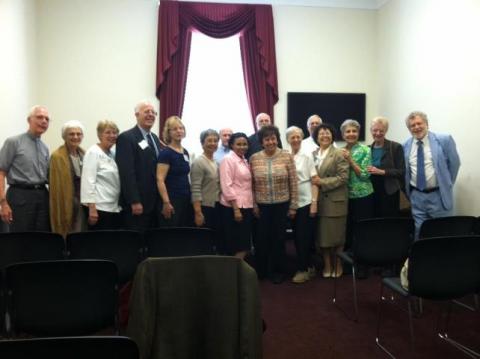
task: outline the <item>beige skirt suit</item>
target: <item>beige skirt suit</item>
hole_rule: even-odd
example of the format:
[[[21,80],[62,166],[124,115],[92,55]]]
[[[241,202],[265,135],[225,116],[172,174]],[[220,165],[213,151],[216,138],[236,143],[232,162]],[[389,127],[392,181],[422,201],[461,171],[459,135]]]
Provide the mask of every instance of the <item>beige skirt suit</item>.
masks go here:
[[[348,189],[349,165],[346,159],[344,158],[341,150],[330,146],[326,155],[322,161],[319,160],[319,151],[314,153],[315,164],[320,178],[318,211],[319,221],[317,228],[316,239],[316,249],[342,246],[345,242],[346,224],[348,209]]]

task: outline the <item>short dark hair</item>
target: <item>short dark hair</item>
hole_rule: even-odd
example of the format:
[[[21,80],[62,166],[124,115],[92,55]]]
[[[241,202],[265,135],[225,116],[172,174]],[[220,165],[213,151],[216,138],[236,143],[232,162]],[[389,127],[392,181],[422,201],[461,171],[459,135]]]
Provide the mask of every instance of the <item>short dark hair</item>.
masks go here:
[[[246,134],[242,132],[235,132],[237,133],[233,133],[229,140],[228,145],[231,150],[236,139],[241,138],[245,138],[247,141],[248,144],[248,138]]]
[[[331,125],[327,123],[322,123],[317,127],[315,128],[312,136],[314,141],[317,145],[320,145],[318,141],[318,135],[321,129],[327,130],[330,131],[330,132],[332,136],[332,143],[335,141],[336,137],[336,133],[335,128]]]
[[[257,137],[260,144],[261,145],[262,145],[263,139],[270,136],[275,135],[277,139],[277,141],[280,141],[280,134],[279,130],[276,126],[272,125],[268,125],[263,127],[257,132]]]

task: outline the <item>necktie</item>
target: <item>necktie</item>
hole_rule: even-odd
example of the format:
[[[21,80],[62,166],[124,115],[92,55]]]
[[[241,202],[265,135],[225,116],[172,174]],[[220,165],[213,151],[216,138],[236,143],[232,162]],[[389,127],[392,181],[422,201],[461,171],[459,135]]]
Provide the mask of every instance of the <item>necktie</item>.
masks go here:
[[[424,155],[424,151],[423,142],[421,141],[417,141],[417,188],[420,190],[425,190],[426,188],[425,164]]]
[[[157,148],[156,147],[154,143],[153,139],[150,132],[146,135],[147,139],[148,145],[154,150],[156,155],[158,156]]]

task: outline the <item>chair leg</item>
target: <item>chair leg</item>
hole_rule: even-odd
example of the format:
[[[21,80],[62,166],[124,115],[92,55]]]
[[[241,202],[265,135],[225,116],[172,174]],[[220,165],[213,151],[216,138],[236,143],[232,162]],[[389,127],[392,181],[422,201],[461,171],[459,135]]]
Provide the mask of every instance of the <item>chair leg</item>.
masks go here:
[[[336,301],[336,293],[337,279],[336,275],[334,276],[333,277],[333,297],[332,301],[335,305]],[[337,264],[338,258],[335,252],[334,253],[334,273],[336,273],[337,268]]]
[[[382,304],[384,300],[383,296],[383,292],[384,288],[383,283],[381,283],[381,287],[379,300],[377,312],[377,318],[376,333],[376,337],[375,342],[376,340],[376,345],[391,358],[395,359],[395,357],[386,347],[381,344],[380,339],[380,332],[381,312]]]
[[[356,287],[355,271],[355,267],[356,266],[352,265],[353,290],[354,308],[354,316],[353,321],[358,322],[358,305]],[[333,297],[332,302],[346,315],[348,319],[352,319],[351,318],[344,309],[339,306],[336,299],[337,292],[336,294],[337,284],[337,277],[333,275]],[[336,273],[337,269],[337,267],[338,257],[335,255],[334,273]]]
[[[473,295],[474,305],[472,306],[467,304],[461,301],[457,300],[453,300],[453,304],[454,303],[462,307],[471,311],[475,311],[478,310],[478,295],[476,294]]]
[[[408,299],[408,309],[409,325],[410,339],[411,349],[412,355],[415,351],[415,341],[413,323],[412,303],[412,301],[410,297]]]
[[[468,347],[449,337],[448,333],[448,329],[450,321],[452,305],[452,301],[447,302],[447,310],[445,323],[442,329],[437,333],[438,337],[454,347],[461,351],[468,356],[475,359],[480,359],[480,353],[479,353]],[[443,313],[440,313],[440,317],[441,315]]]
[[[357,294],[356,279],[355,268],[355,264],[353,264],[352,267],[352,280],[353,288],[354,304],[354,308],[355,314],[354,321],[357,322],[358,322],[358,299]]]

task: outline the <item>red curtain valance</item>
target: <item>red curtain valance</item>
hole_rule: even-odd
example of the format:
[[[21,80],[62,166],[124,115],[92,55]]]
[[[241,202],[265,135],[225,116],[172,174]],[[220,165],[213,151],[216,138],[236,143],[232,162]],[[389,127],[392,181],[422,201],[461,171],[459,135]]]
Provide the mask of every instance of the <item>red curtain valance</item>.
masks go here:
[[[191,31],[198,31],[215,38],[223,38],[239,34],[245,83],[252,119],[260,112],[267,112],[273,117],[273,106],[278,100],[278,93],[273,20],[272,9],[270,5],[255,5],[182,2],[167,0],[161,0],[159,11],[156,94],[160,101],[160,120],[161,126],[169,115],[181,115],[184,98],[190,50],[191,36]]]

